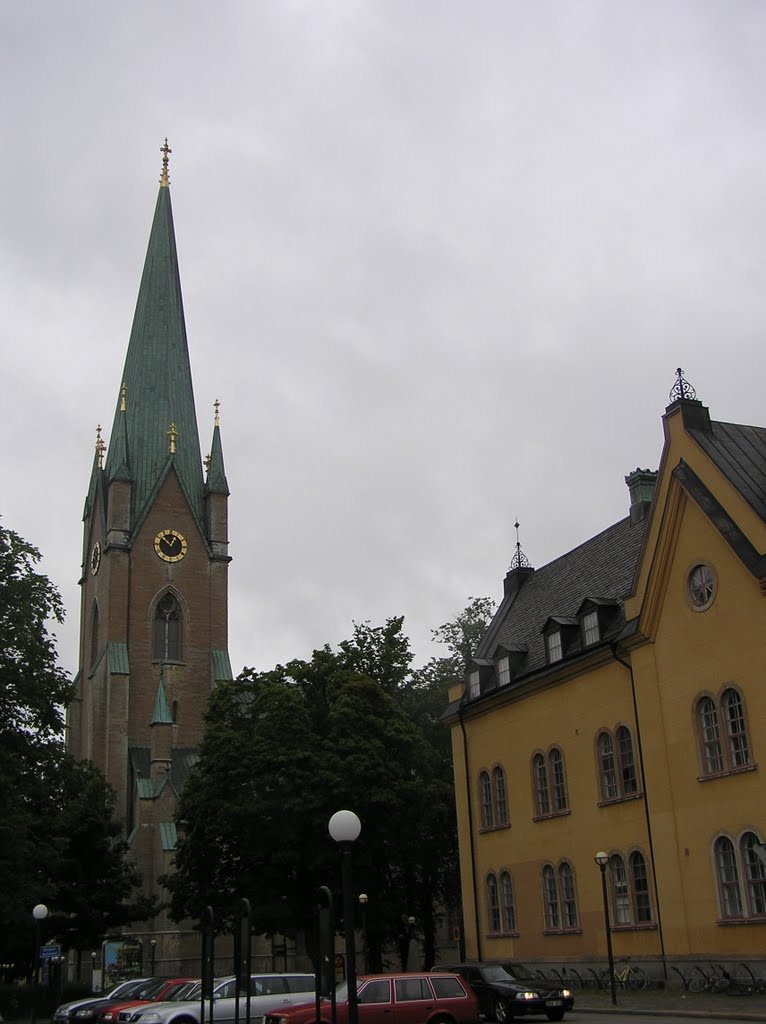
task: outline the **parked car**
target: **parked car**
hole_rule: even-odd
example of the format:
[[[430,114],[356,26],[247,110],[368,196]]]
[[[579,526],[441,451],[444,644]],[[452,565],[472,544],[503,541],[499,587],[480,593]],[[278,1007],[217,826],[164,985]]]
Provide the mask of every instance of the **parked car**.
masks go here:
[[[132,1001],[139,1001],[143,1004],[162,998],[162,994],[168,991],[170,982],[164,978],[151,978],[145,980],[131,992],[114,997],[95,999],[85,1003],[74,1011],[73,1015],[70,1019],[70,1024],[95,1024],[102,1020],[102,1016],[116,1006]]]
[[[468,985],[455,973],[409,973],[361,976],[357,982],[359,1024],[457,1024],[477,1024],[479,1014],[478,1001]],[[317,1020],[316,1003],[312,1002],[283,1010],[273,1010],[266,1014],[263,1024],[312,1024]],[[336,991],[336,1008],[337,1024],[345,1024],[348,1020],[348,995],[346,983],[342,983]],[[319,1017],[322,1024],[332,1024],[330,999],[322,998]]]
[[[260,1024],[265,1012],[314,999],[315,977],[311,974],[273,974],[251,974],[250,983],[250,1006],[251,1024]],[[201,984],[197,983],[185,1000],[143,1005],[121,1012],[118,1024],[200,1024]],[[214,1003],[213,1012],[215,1024],[226,1024],[235,1020],[236,1004],[236,978],[229,977],[215,981],[213,995]],[[241,1021],[245,1018],[247,993],[241,991],[239,1013]]]
[[[118,1020],[120,1012],[150,1003],[181,1000],[188,998],[190,994],[199,983],[199,978],[179,978],[175,979],[165,979],[163,984],[152,993],[143,995],[137,994],[130,999],[114,1001],[110,1001],[109,1005],[103,1007],[97,1018],[98,1024],[111,1024]]]
[[[58,1007],[51,1018],[53,1024],[71,1024],[75,1012],[86,1004],[99,1000],[111,999],[119,997],[127,999],[148,982],[157,979],[140,978],[121,982],[105,993],[98,996],[92,995],[68,1002]]]
[[[528,969],[517,963],[466,962],[435,967],[437,971],[449,970],[459,974],[469,985],[476,995],[481,1013],[489,1019],[504,1024],[512,1018],[539,1015],[544,1015],[551,1021],[561,1021],[566,1013],[572,1009],[574,1000],[570,990],[553,985],[534,976]]]

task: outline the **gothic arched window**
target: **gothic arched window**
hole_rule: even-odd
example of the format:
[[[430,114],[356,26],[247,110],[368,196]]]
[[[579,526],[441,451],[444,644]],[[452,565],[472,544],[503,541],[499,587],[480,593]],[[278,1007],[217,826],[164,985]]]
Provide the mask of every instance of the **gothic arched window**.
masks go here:
[[[155,612],[154,621],[153,660],[164,661],[179,661],[181,657],[181,611],[177,601],[171,593],[166,593],[158,603]]]

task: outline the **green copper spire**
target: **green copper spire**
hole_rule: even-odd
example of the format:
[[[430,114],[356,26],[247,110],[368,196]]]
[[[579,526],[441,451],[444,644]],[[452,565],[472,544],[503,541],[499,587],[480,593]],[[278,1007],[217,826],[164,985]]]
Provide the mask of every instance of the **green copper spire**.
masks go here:
[[[221,439],[220,434],[219,409],[220,404],[217,398],[214,404],[215,410],[214,428],[210,454],[206,460],[207,471],[206,486],[206,492],[228,496],[230,493],[225,473]]]
[[[167,700],[163,676],[160,677],[157,695],[151,724],[172,724],[172,715]]]
[[[128,396],[126,409],[122,408],[125,390],[116,409],[106,467],[107,479],[124,478],[128,469],[131,482],[131,531],[137,529],[155,493],[171,466],[175,468],[188,501],[199,521],[203,522],[204,482],[184,316],[167,169],[167,142],[163,148],[163,171],[122,379]]]

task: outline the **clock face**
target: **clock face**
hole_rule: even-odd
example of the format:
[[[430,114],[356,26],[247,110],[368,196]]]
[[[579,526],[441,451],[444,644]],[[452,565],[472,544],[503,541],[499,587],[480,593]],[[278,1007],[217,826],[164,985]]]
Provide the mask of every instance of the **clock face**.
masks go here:
[[[160,532],[156,537],[154,543],[155,550],[158,556],[165,561],[172,562],[180,561],[185,555],[187,551],[187,541],[177,530],[169,529]]]
[[[90,566],[91,574],[95,576],[99,570],[101,559],[101,549],[100,545],[97,541],[93,547],[91,555]]]

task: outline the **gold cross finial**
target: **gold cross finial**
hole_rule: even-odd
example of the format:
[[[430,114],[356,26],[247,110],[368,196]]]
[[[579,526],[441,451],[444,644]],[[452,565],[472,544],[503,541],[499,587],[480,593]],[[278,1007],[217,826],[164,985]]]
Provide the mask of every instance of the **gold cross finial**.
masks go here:
[[[171,183],[168,175],[169,155],[172,151],[169,147],[167,137],[166,137],[163,145],[159,150],[163,153],[162,166],[162,172],[160,180],[161,186],[166,187]]]
[[[127,385],[124,381],[121,387],[121,396],[120,411],[125,413],[126,409],[126,401]]]
[[[95,449],[97,454],[98,466],[99,469],[103,468],[103,457],[106,450],[106,446],[101,436],[101,425],[97,425]]]
[[[174,422],[171,422],[169,429],[167,433],[169,437],[169,454],[176,454],[176,438],[178,435],[178,431]]]
[[[214,403],[215,416],[214,417],[214,426],[219,428],[220,423],[219,412],[220,406],[220,402],[217,398]]]

